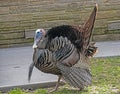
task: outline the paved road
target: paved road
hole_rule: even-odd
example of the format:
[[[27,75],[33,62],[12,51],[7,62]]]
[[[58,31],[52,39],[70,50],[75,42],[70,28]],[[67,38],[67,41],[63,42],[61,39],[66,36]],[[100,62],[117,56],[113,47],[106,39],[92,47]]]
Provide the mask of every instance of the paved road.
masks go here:
[[[116,56],[120,55],[120,41],[111,41],[107,42],[97,42],[96,45],[98,48],[98,53],[94,56],[97,57],[101,57],[112,56]]]
[[[8,90],[12,87],[10,86],[19,86],[29,88],[27,87],[31,88],[35,87],[36,89],[36,86],[42,87],[52,85],[54,85],[57,80],[57,76],[49,74],[46,74],[39,71],[35,68],[34,69],[31,81],[29,84],[27,78],[28,73],[28,69],[29,65],[30,64],[32,60],[32,56],[33,50],[31,46],[26,46],[28,47],[24,47],[10,48],[0,49],[0,90]],[[99,47],[98,52],[95,56],[96,57],[115,56],[116,56],[120,55],[120,41],[116,41],[112,42],[113,41],[109,42],[98,42],[97,41],[96,46]],[[52,84],[48,84],[48,82],[50,83]],[[31,84],[33,85],[28,85]]]
[[[31,84],[45,83],[50,82],[55,82],[57,78],[57,76],[49,74],[45,74],[39,71],[35,68],[34,67],[32,78],[30,83],[28,83],[28,68],[32,60],[32,56],[33,50],[31,46],[27,47],[23,47],[13,48],[0,49],[0,90],[4,89],[4,87],[8,87],[9,90],[9,87],[14,86],[24,85]]]

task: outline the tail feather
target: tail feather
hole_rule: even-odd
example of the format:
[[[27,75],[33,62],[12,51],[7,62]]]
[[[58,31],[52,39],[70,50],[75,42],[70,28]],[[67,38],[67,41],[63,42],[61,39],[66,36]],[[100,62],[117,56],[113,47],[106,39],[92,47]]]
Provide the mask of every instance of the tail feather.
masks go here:
[[[92,76],[88,70],[89,69],[84,69],[77,67],[78,68],[74,67],[73,69],[75,72],[76,73],[72,72],[75,74],[77,74],[75,75],[81,78],[82,81],[83,79],[83,83],[86,82],[89,84],[91,83],[90,80],[91,80],[91,76]],[[82,75],[80,76],[77,75]]]
[[[81,82],[82,86],[83,88],[83,84],[82,83],[86,82],[87,80],[88,79],[84,78],[84,75],[83,77],[81,73],[82,71],[81,72],[77,69],[78,70],[74,69],[73,71],[75,72],[72,72],[72,75],[75,75],[75,77],[78,81],[76,82]],[[80,75],[82,76],[79,76]]]
[[[79,85],[76,80],[76,78],[75,80],[72,74],[70,74],[69,77],[64,77],[63,75],[63,77],[65,80],[67,82],[72,86],[77,87],[79,87]],[[73,79],[71,79],[72,76]],[[71,83],[69,83],[69,82],[70,82]]]
[[[34,63],[31,63],[29,69],[28,77],[28,81],[30,81],[32,73],[34,67]]]
[[[77,76],[77,79],[76,76],[71,73],[70,75],[69,73],[69,77],[67,77],[67,79],[66,76],[63,76],[64,80],[66,77],[67,80],[69,78],[70,79],[66,81],[68,81],[69,84],[70,82],[70,85],[76,87],[77,88],[78,87],[79,88],[83,86],[81,85],[83,84],[79,83],[80,78],[79,80]],[[72,79],[71,80],[71,78],[72,78]],[[71,82],[72,82],[72,83],[71,84]]]
[[[88,71],[87,73],[87,70],[75,67],[71,68],[72,71],[71,72],[69,75],[70,80],[71,79],[70,81],[67,82],[71,83],[71,80],[75,81],[73,82],[75,83],[72,82],[74,87],[83,88],[85,87],[83,86],[87,86],[91,84],[91,73],[90,75]],[[67,77],[68,78],[66,75],[62,77],[66,78]]]
[[[57,65],[61,71],[62,75],[63,75],[63,79],[71,85],[71,86],[76,87],[81,89],[82,87],[82,89],[86,86],[90,85],[92,81],[92,76],[89,70],[88,69],[84,69],[79,67],[69,67],[62,64],[57,64]]]
[[[70,78],[71,80],[74,79],[74,83],[78,84],[77,85],[73,87],[78,87],[79,88],[83,87],[83,86],[82,82],[83,83],[82,79],[78,76],[77,75],[75,72],[76,71],[72,72],[71,71]],[[69,81],[69,83],[70,83],[70,82]],[[80,83],[79,84],[79,82],[80,82]]]
[[[95,43],[90,43],[90,44],[87,50],[86,56],[89,57],[93,57],[94,55],[97,51],[98,47],[95,46]]]

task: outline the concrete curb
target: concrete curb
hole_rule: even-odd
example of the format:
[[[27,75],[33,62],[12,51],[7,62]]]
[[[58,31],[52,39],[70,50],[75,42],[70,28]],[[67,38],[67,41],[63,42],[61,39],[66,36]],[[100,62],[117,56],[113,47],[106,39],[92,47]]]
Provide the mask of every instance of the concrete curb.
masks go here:
[[[43,83],[34,83],[30,84],[32,83],[28,84],[21,85],[7,86],[0,86],[0,91],[2,92],[6,92],[15,88],[19,88],[27,90],[34,90],[40,88],[47,88],[54,87],[56,84],[56,82],[47,82]],[[64,85],[65,84],[62,80],[60,83],[60,85]]]

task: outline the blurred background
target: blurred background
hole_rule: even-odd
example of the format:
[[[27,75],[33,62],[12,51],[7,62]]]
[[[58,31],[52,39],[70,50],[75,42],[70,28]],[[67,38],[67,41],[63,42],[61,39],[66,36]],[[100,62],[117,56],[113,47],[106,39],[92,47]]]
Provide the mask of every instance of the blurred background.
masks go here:
[[[120,40],[120,0],[0,0],[0,48],[6,47],[21,46],[25,45],[32,44],[35,30],[39,28],[43,28],[47,30],[48,29],[54,26],[56,26],[64,24],[78,25],[83,23],[88,19],[91,12],[96,3],[98,3],[98,9],[97,18],[95,23],[93,35],[92,40],[95,41],[103,41],[116,40]]]

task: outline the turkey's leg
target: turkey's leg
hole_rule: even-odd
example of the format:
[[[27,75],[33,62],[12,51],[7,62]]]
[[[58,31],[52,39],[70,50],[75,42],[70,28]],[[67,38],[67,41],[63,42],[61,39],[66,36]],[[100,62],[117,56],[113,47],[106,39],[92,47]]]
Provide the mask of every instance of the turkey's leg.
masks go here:
[[[57,90],[59,86],[60,80],[62,76],[60,74],[58,77],[58,80],[55,87],[52,91],[49,92],[52,92],[57,91]]]

